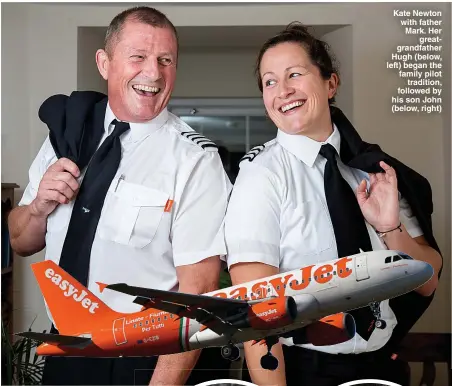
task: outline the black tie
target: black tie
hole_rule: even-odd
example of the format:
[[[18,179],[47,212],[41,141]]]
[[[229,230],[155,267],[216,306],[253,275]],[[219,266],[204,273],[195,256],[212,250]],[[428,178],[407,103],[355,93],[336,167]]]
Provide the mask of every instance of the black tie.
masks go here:
[[[120,136],[130,128],[129,123],[113,121],[115,128],[112,134],[107,137],[92,158],[87,169],[77,196],[74,205],[67,233],[63,247],[59,265],[83,285],[87,286],[91,251],[92,245],[102,209],[106,194],[119,166],[121,158],[121,149]]]
[[[339,257],[344,257],[359,253],[361,248],[364,251],[371,251],[372,247],[370,239],[361,210],[356,197],[352,189],[342,176],[338,167],[336,157],[337,153],[334,147],[330,144],[324,144],[320,150],[320,155],[327,159],[324,175],[324,186],[327,203],[334,230]],[[376,318],[369,307],[355,310],[350,312],[355,318],[357,333],[363,338],[368,340],[373,330],[373,326]]]
[[[335,148],[330,144],[324,144],[320,150],[320,154],[327,159],[324,175],[324,185],[327,203],[334,229],[339,257],[343,257],[359,253],[360,248],[364,251],[372,251],[371,243],[364,219],[356,197],[352,189],[342,176],[339,170],[336,159],[337,154]]]

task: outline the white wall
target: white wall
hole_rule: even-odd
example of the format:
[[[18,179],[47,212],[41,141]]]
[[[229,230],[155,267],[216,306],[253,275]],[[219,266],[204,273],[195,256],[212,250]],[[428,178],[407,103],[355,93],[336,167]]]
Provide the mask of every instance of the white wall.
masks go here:
[[[344,27],[324,35],[323,39],[329,44],[331,52],[335,58],[338,66],[341,83],[336,98],[336,104],[349,118],[353,122],[354,115],[353,106],[353,53],[353,26],[344,26]]]
[[[296,19],[310,25],[325,25],[330,24],[351,25],[351,29],[343,29],[344,38],[352,38],[350,57],[345,59],[346,64],[345,75],[352,84],[353,106],[353,122],[366,141],[378,143],[387,151],[408,164],[430,180],[434,194],[435,212],[433,219],[438,242],[446,253],[443,277],[434,303],[414,329],[418,331],[450,331],[450,305],[450,227],[445,182],[450,183],[450,164],[446,170],[447,150],[445,140],[451,141],[446,131],[451,125],[439,115],[422,115],[392,114],[390,110],[391,96],[395,95],[396,74],[387,70],[385,65],[396,44],[406,41],[403,31],[393,14],[393,9],[430,8],[428,4],[355,3],[345,4],[284,4],[213,5],[209,4],[179,5],[157,4],[158,8],[167,14],[176,26],[241,25],[284,25]],[[125,8],[119,5],[99,4],[24,4],[2,3],[2,73],[3,77],[2,100],[2,182],[16,182],[25,187],[28,166],[47,133],[47,128],[36,118],[39,107],[48,96],[57,93],[69,93],[77,88],[77,39],[79,26],[107,26],[112,18]],[[18,297],[29,310],[16,320],[16,330],[25,329],[35,312],[39,314],[38,327],[48,328],[43,311],[43,304],[27,264],[31,260],[23,259],[16,272]],[[177,86],[178,96],[190,94],[197,80],[181,77]],[[337,44],[343,36],[337,31],[329,38]],[[228,84],[221,87],[225,92],[237,94]],[[437,9],[450,9],[450,4],[434,4]],[[188,54],[183,65],[189,65],[192,58]],[[234,60],[233,56],[222,59]]]

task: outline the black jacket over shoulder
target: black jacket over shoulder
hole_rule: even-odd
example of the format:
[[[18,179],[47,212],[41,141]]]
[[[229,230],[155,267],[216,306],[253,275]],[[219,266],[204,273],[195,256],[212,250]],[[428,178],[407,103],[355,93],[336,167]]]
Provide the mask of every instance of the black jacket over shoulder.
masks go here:
[[[381,160],[394,168],[397,176],[399,193],[406,199],[418,221],[425,238],[429,245],[441,254],[440,250],[433,234],[432,223],[433,204],[431,187],[427,179],[395,158],[385,153],[378,145],[368,143],[363,141],[351,123],[339,108],[330,105],[331,116],[341,135],[341,158],[344,163],[351,167],[370,173],[376,173],[385,171],[378,165]],[[397,346],[429,306],[435,295],[423,296],[413,291],[406,294],[390,300],[389,304],[397,318],[397,324],[390,340],[381,350],[387,350],[393,352],[397,352]]]

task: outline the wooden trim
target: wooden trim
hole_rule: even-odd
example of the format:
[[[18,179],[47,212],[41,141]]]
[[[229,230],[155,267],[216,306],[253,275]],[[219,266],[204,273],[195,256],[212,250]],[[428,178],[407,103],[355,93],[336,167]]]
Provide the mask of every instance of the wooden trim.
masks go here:
[[[20,188],[20,186],[15,183],[3,183],[2,181],[1,185],[2,189],[15,188]]]

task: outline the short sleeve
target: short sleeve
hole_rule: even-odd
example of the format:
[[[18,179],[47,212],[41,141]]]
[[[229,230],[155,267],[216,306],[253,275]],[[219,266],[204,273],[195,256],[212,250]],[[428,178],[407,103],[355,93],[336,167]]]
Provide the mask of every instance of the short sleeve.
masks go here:
[[[236,263],[247,262],[259,262],[280,268],[280,230],[281,194],[274,174],[260,164],[247,163],[240,171],[234,185],[229,203],[225,221],[225,235],[228,252],[227,257],[228,268]]]
[[[39,185],[41,181],[43,176],[50,165],[51,161],[56,159],[56,156],[51,144],[48,136],[47,136],[37,155],[33,161],[29,169],[29,181],[25,189],[22,197],[18,204],[20,206],[29,205],[36,197],[38,191]]]
[[[413,239],[414,238],[423,235],[423,232],[416,217],[414,215],[410,206],[405,198],[400,197],[399,201],[400,221],[405,227],[407,231]]]
[[[229,196],[231,189],[231,184],[225,172],[220,158],[217,152],[206,152],[202,153],[191,172],[178,203],[175,208],[175,215],[171,234],[172,238],[173,256],[175,266],[193,264],[211,256],[223,256],[227,253],[224,237],[224,220]]]

